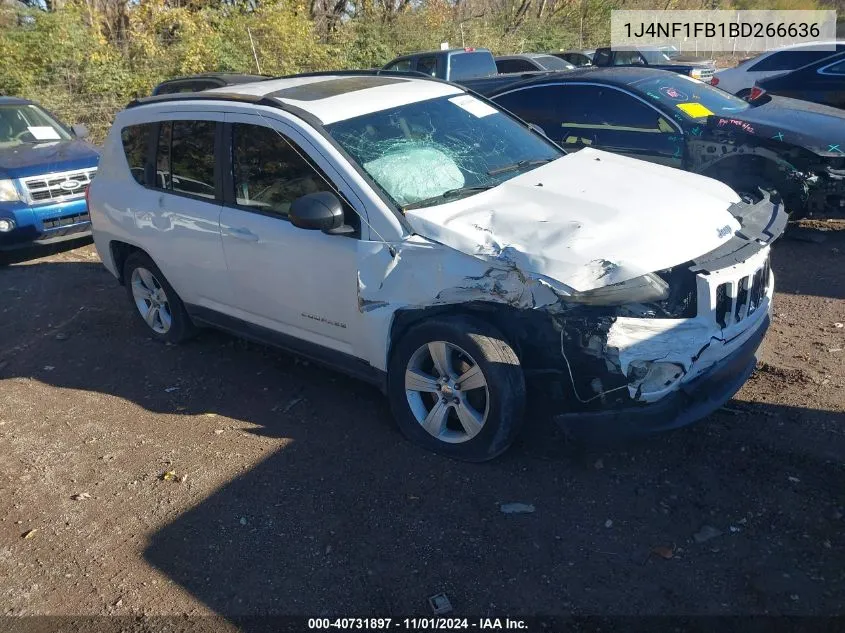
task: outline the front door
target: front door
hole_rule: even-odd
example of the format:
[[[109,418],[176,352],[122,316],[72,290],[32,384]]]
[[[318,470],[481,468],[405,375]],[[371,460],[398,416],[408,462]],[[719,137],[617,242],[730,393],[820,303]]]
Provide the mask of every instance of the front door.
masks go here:
[[[337,175],[323,159],[314,160],[316,153],[310,144],[293,126],[263,117],[243,114],[227,114],[224,137],[231,143],[231,173],[227,173],[221,222],[223,246],[236,303],[235,317],[337,351],[351,353],[358,327],[357,276],[357,245],[360,233],[359,217],[349,206],[346,221],[357,229],[351,235],[329,235],[322,232],[297,228],[288,221],[290,204],[300,196],[320,191],[334,191],[347,200],[353,199],[353,194],[345,189]]]

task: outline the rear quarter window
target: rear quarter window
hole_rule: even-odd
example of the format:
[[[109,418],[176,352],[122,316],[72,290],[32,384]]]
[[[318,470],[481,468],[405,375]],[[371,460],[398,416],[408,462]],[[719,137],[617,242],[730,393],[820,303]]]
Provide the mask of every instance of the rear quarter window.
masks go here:
[[[121,138],[123,150],[131,173],[134,179],[140,184],[145,184],[145,171],[148,141],[153,124],[130,125],[121,130]]]
[[[789,70],[794,70],[833,55],[833,51],[805,50],[801,51],[784,51],[775,53],[766,57],[747,69],[751,72],[763,72]]]

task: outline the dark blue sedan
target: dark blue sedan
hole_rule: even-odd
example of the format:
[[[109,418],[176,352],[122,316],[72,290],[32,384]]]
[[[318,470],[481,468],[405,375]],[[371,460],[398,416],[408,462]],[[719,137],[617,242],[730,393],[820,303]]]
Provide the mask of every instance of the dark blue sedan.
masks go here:
[[[620,67],[616,68],[586,68],[563,72],[532,73],[467,80],[462,83],[537,127],[568,151],[591,147],[702,174],[726,183],[744,198],[759,198],[763,189],[781,196],[787,210],[799,215],[845,211],[845,112],[828,106],[775,96],[752,104],[700,81],[675,73],[649,68]]]

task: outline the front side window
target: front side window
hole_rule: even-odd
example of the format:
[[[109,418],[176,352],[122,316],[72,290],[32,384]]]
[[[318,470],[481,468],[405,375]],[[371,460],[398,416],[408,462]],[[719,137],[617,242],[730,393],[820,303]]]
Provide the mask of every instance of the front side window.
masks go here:
[[[554,140],[562,141],[560,131],[564,128],[569,130],[580,128],[643,132],[670,133],[676,130],[657,111],[630,95],[610,87],[572,84],[572,85],[543,86],[516,91],[496,98],[497,102],[526,120],[537,124]]]
[[[638,51],[616,51],[613,64],[618,66],[639,65],[643,65],[644,63],[643,59]]]
[[[411,59],[404,59],[396,62],[388,66],[386,70],[393,71],[397,71],[406,72],[411,71]]]
[[[436,76],[437,63],[437,59],[434,57],[423,57],[418,60],[417,65],[417,71],[424,73],[431,76]]]
[[[209,199],[215,199],[214,171],[215,159],[215,141],[216,123],[212,121],[199,121],[181,120],[164,122],[160,124],[156,156],[156,187],[174,192]]]
[[[331,136],[397,205],[403,208],[417,208],[437,205],[493,187],[518,174],[560,157],[562,152],[542,137],[495,108],[467,93],[414,103],[337,122],[326,127]]]
[[[275,130],[261,126],[246,124],[234,124],[232,128],[233,140],[234,198],[238,206],[286,218],[293,201],[306,194],[334,190],[327,183],[325,178],[304,157],[303,152]]]
[[[642,98],[659,103],[674,114],[680,114],[683,118],[701,121],[712,115],[727,117],[732,116],[751,108],[749,103],[729,93],[702,82],[674,73],[665,73],[657,77],[652,77],[632,82],[629,87],[637,92]]]
[[[640,52],[642,56],[649,64],[656,65],[664,64],[673,60],[663,51],[650,49],[644,49]]]
[[[125,127],[121,131],[121,140],[127,162],[131,173],[136,182],[143,185],[145,184],[145,172],[148,138],[153,124],[140,124]]]
[[[32,104],[24,104],[20,105],[0,105],[0,147],[8,147],[25,144],[32,144],[55,141],[70,140],[71,136],[63,126],[40,108]]]

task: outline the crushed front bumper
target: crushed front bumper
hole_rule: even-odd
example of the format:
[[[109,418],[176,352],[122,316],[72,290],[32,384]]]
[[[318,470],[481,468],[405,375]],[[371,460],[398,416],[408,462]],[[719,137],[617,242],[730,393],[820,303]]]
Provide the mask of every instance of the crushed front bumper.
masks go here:
[[[684,384],[675,392],[655,402],[640,406],[603,411],[570,413],[554,416],[555,421],[574,437],[589,441],[630,438],[673,429],[694,423],[720,408],[736,394],[754,370],[757,359],[757,351],[770,324],[770,316],[766,314],[754,331],[741,346],[694,379]]]

